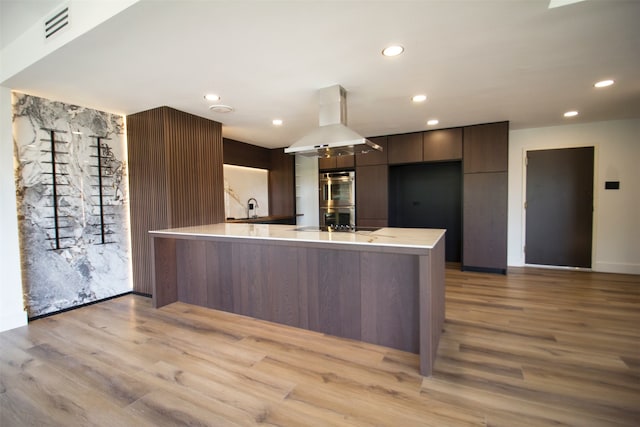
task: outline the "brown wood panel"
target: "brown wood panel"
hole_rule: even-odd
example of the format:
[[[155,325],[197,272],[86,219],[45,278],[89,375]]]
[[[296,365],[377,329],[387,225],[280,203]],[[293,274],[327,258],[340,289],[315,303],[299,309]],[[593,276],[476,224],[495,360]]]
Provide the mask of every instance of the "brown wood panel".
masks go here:
[[[388,157],[388,136],[378,136],[380,137],[375,137],[367,138],[371,141],[379,145],[383,148],[383,151],[372,150],[365,154],[357,154],[355,157],[355,166],[379,165],[388,163],[387,157]]]
[[[388,225],[388,220],[386,219],[377,219],[363,218],[359,218],[356,223],[358,227],[374,227],[372,228],[379,227],[387,227]]]
[[[412,133],[397,135],[392,135],[388,137],[388,164],[398,164],[422,162],[423,156],[423,132],[418,132],[416,133]]]
[[[506,271],[507,261],[507,172],[464,174],[463,183],[463,252],[462,256],[463,268],[476,268],[492,270],[500,272]]]
[[[170,227],[176,227],[224,222],[224,193],[222,161],[223,157],[221,135],[221,124],[216,122],[176,110],[167,108],[166,112],[167,118],[165,129],[169,178],[170,210]]]
[[[220,222],[224,221],[224,190],[223,185],[221,124],[166,107],[165,106],[127,116],[127,139],[128,149],[133,283],[134,291],[146,294],[152,293],[151,273],[151,252],[148,231],[176,227]]]
[[[154,286],[150,290],[149,295],[155,289],[153,293],[153,306],[156,308],[178,301],[178,282],[176,256],[176,243],[175,239],[154,238],[150,242],[150,250],[151,254],[150,261],[150,280]]]
[[[268,320],[292,326],[300,327],[302,323],[300,316],[308,311],[306,305],[300,307],[300,288],[305,286],[298,276],[298,272],[295,267],[298,263],[298,253],[302,250],[294,247],[268,245],[270,246],[263,247],[263,254],[267,268],[262,273],[266,276],[264,296],[268,309],[267,316]]]
[[[263,169],[270,169],[271,165],[271,150],[269,149],[227,138],[223,138],[223,142],[224,164],[235,165]]]
[[[356,179],[356,224],[364,226],[365,221],[376,220],[386,224],[388,217],[388,169],[387,165],[373,165],[371,166],[361,166],[356,168],[355,181]]]
[[[280,148],[270,150],[270,162],[268,183],[269,199],[269,215],[274,216],[289,216],[293,217],[289,223],[295,224],[295,216],[296,212],[295,199],[295,156],[286,153]]]
[[[361,291],[362,335],[361,340],[379,344],[415,353],[419,353],[419,324],[418,320],[419,300],[418,257],[409,255],[363,252],[360,257],[360,283]]]
[[[509,122],[494,123],[468,126],[463,128],[463,155],[464,173],[491,172],[502,172],[508,170],[508,152]]]
[[[206,258],[205,262],[206,266],[207,307],[227,311],[233,311],[234,303],[233,287],[229,285],[232,283],[232,269],[228,267],[231,266],[233,261],[231,247],[231,243],[221,242],[214,242],[208,241],[206,244]]]
[[[331,170],[336,168],[336,158],[334,157],[319,157],[318,160],[318,165],[319,171],[327,170]]]
[[[168,197],[167,176],[164,146],[163,108],[157,108],[145,112],[127,116],[127,140],[128,158],[131,247],[132,267],[134,291],[145,294],[152,294],[152,281],[151,249],[148,230],[166,228],[168,223]]]
[[[355,339],[361,339],[360,267],[359,253],[348,251],[337,251],[321,249],[306,249],[308,253],[306,259],[308,264],[306,270],[308,277],[300,280],[307,280],[308,296],[309,329],[338,336]]]
[[[336,156],[325,158],[318,158],[318,165],[320,171],[325,170],[346,170],[353,169],[355,162],[355,155],[347,155],[345,156]]]
[[[420,329],[419,330],[419,341],[420,371],[422,375],[432,376],[441,336],[444,330],[445,317],[445,288],[446,280],[444,270],[435,267],[445,261],[445,240],[440,240],[428,255],[419,257],[419,307],[418,312]]]
[[[210,306],[208,299],[207,274],[208,271],[207,266],[208,261],[205,241],[189,240],[176,240],[176,254],[177,276],[179,284],[178,289],[178,300],[186,303],[204,306]]]
[[[335,157],[336,161],[336,168],[339,169],[352,169],[355,165],[355,156],[353,155],[345,155],[341,156],[337,156]]]
[[[462,128],[446,129],[423,132],[423,161],[435,161],[458,160],[462,158]]]

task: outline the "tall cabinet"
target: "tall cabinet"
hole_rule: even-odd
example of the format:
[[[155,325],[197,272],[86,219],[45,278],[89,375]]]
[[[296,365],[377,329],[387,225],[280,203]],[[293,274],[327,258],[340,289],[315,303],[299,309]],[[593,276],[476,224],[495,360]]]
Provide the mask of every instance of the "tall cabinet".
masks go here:
[[[384,151],[372,151],[366,154],[359,154],[355,156],[356,208],[356,225],[363,227],[386,227],[388,224],[388,166],[387,153],[388,147],[387,136],[370,138],[369,139],[382,147]]]
[[[167,107],[161,107],[127,116],[127,132],[129,171],[132,260],[134,292],[148,294],[152,292],[151,273],[151,249],[148,231],[169,228],[223,222],[224,218],[223,154],[221,124]]]
[[[463,237],[462,270],[470,270],[506,273],[507,263],[507,238],[508,158],[508,136],[509,126],[508,122],[486,124],[463,127]]]

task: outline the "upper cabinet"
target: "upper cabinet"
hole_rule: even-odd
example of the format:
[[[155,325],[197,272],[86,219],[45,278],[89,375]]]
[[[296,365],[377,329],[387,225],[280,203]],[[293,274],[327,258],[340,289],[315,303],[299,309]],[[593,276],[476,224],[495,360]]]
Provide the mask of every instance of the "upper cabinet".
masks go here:
[[[428,131],[423,133],[423,156],[422,160],[426,162],[435,161],[460,160],[462,157],[462,145],[463,132],[462,128],[454,128],[450,129]]]
[[[421,132],[406,134],[388,136],[388,164],[402,164],[419,162],[423,162],[423,133]]]
[[[371,141],[381,146],[383,150],[382,151],[372,150],[365,154],[356,154],[355,159],[356,166],[383,165],[387,164],[388,149],[387,136],[380,136],[382,137],[377,137],[367,138]]]
[[[509,122],[494,123],[468,126],[463,128],[463,133],[464,143],[463,147],[464,167],[464,173],[493,172],[503,172],[508,170],[508,142]]]
[[[339,156],[324,158],[319,158],[318,161],[319,170],[336,170],[353,169],[355,165],[355,155],[347,155],[345,156]]]

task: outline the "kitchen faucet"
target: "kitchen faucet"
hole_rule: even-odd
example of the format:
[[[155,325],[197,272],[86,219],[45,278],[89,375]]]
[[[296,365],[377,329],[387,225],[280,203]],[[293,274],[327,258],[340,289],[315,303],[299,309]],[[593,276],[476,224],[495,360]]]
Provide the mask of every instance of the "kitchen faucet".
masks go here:
[[[247,203],[247,218],[257,218],[258,216],[256,210],[259,206],[257,200],[254,198],[250,198]],[[251,210],[254,210],[254,215],[250,215]],[[253,201],[254,203],[251,202]]]

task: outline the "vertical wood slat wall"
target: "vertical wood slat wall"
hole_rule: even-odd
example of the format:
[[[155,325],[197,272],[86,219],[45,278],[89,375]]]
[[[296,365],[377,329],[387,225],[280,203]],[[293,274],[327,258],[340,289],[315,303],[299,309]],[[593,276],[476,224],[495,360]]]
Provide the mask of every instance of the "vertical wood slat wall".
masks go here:
[[[224,216],[223,153],[221,124],[167,107],[161,107],[127,116],[127,137],[128,149],[133,281],[133,291],[144,294],[152,294],[151,271],[151,245],[148,230],[160,229],[223,222]]]

